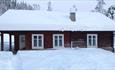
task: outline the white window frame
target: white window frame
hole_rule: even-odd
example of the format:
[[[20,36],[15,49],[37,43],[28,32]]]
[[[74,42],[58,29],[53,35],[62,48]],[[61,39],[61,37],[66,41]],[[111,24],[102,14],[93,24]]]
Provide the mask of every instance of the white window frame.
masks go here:
[[[98,35],[96,34],[87,34],[87,48],[97,48],[98,46]],[[96,45],[94,46],[89,46],[89,42],[88,39],[89,41],[89,36],[92,36],[90,37],[95,36],[96,38]],[[94,38],[91,38],[91,42],[93,39]]]
[[[44,35],[42,34],[32,34],[32,49],[44,49]],[[34,36],[37,36],[37,40],[39,35],[40,36],[42,37],[42,46],[40,48],[39,46],[35,47],[34,44]],[[37,44],[38,46],[38,43]]]
[[[64,48],[64,34],[53,34],[53,48]],[[58,36],[58,46],[55,46],[55,36]],[[62,36],[62,46],[59,46],[59,36]]]

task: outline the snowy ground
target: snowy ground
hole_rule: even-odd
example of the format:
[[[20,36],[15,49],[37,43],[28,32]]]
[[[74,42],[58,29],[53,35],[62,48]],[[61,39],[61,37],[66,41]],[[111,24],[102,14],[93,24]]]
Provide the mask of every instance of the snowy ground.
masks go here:
[[[115,53],[114,53],[100,49],[92,48],[78,48],[76,49],[67,49],[51,50],[47,50],[31,51],[19,51],[17,55],[15,55],[7,56],[7,54],[4,55],[5,57],[6,55],[5,60],[4,58],[0,58],[0,70],[9,70],[7,69],[12,70],[115,70]],[[1,55],[0,56],[1,57],[3,57],[3,55]],[[12,57],[12,59],[9,58]],[[1,52],[0,54],[2,54]]]

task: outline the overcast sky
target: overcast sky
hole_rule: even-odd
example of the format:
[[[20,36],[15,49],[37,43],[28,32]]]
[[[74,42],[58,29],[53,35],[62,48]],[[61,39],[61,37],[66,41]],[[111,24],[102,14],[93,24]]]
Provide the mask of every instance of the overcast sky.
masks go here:
[[[20,1],[97,1],[95,0],[17,0]],[[115,0],[103,0],[106,1],[115,1]]]
[[[35,4],[39,4],[40,5],[40,9],[42,10],[46,10],[47,8],[48,2],[51,1],[52,3],[53,12],[54,11],[65,11],[63,12],[68,11],[70,11],[70,9],[73,5],[77,5],[76,6],[79,12],[80,11],[90,11],[94,9],[97,4],[97,0],[18,0],[18,2],[25,2],[31,5]],[[115,4],[115,0],[104,0],[106,4],[105,7],[106,9],[112,5]]]

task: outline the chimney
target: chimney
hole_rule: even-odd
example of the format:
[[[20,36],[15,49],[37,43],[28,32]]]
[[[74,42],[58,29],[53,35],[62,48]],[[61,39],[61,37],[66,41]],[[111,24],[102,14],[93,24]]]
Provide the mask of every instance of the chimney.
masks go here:
[[[77,9],[75,5],[72,6],[74,7],[70,9],[70,20],[74,22],[76,21],[76,13]]]
[[[76,13],[74,12],[70,12],[70,20],[74,22],[76,21]]]

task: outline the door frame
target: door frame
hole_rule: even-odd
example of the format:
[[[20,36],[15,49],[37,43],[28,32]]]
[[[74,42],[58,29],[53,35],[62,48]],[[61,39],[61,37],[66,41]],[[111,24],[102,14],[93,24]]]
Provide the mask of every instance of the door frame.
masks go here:
[[[19,49],[21,49],[25,48],[25,44],[26,46],[25,42],[26,44],[25,39],[25,34],[20,34],[19,37]],[[24,47],[22,48],[21,44],[22,38],[20,37],[24,37]]]
[[[87,34],[87,48],[97,48],[98,46],[98,34]],[[95,37],[96,41],[95,42],[95,46],[90,46],[89,45],[89,36],[91,36],[91,45],[93,44],[93,38],[92,37],[95,36],[96,38]]]

